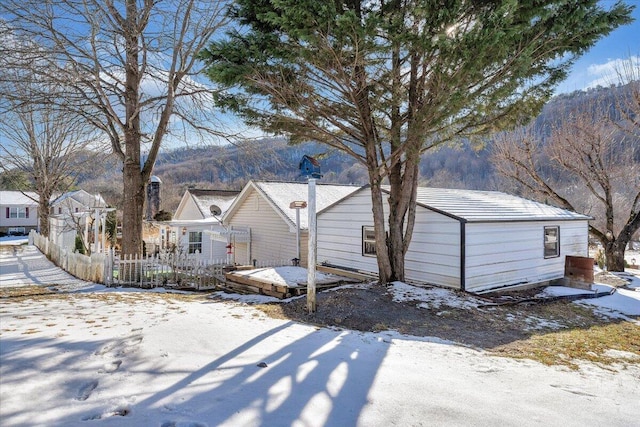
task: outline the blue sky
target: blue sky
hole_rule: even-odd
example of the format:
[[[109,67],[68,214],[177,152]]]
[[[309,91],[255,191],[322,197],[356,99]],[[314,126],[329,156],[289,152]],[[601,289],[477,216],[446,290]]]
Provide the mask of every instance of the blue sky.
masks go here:
[[[557,93],[562,93],[594,87],[600,84],[607,87],[611,82],[613,67],[622,60],[628,59],[633,56],[640,57],[640,0],[627,0],[626,3],[637,6],[632,13],[635,21],[628,25],[618,28],[607,37],[602,39],[574,64],[568,77],[558,88]],[[601,1],[605,7],[614,4],[612,0]],[[639,63],[636,58],[635,64]]]

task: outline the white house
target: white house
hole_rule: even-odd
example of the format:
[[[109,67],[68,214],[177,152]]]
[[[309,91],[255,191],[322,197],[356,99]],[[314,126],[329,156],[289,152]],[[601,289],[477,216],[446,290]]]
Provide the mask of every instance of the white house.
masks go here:
[[[174,243],[185,253],[197,255],[202,259],[214,261],[227,259],[227,245],[226,241],[214,240],[211,236],[211,232],[224,232],[221,222],[221,218],[240,191],[201,189],[187,189],[182,198],[170,224],[172,236],[165,236],[169,241]]]
[[[588,221],[590,217],[500,192],[419,188],[414,232],[405,260],[405,274],[408,281],[438,285],[475,292],[510,286],[540,283],[564,277],[565,255],[588,256]],[[318,213],[318,263],[377,273],[370,188],[367,186]],[[385,216],[389,208],[385,202]]]
[[[38,202],[39,196],[34,192],[6,191],[0,191],[0,233],[19,235],[26,235],[32,230],[38,230],[39,221],[38,216]]]
[[[228,238],[232,245],[235,264],[250,264],[263,265],[289,263],[295,258],[299,258],[302,265],[306,265],[308,234],[308,211],[305,206],[308,196],[308,184],[303,182],[283,182],[249,181],[224,215],[222,219],[227,235],[219,237],[223,239]],[[339,185],[316,183],[316,207],[318,211],[327,207],[357,190],[359,187],[348,185]],[[300,254],[298,254],[296,209],[291,207],[293,202],[305,202],[303,207],[299,208]]]
[[[49,239],[55,244],[64,248],[71,249],[75,247],[75,238],[79,232],[82,236],[85,244],[89,244],[94,219],[104,222],[105,208],[108,206],[100,194],[91,194],[84,190],[76,190],[59,195],[54,197],[51,204],[51,210],[49,218]]]

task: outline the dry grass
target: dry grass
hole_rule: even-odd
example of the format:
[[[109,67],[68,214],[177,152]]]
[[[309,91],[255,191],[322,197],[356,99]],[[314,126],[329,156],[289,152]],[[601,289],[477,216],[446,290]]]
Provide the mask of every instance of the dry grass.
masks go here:
[[[482,349],[499,356],[531,359],[549,365],[564,365],[575,369],[580,361],[588,361],[604,366],[620,363],[640,364],[640,323],[636,321],[622,321],[603,318],[586,307],[571,303],[557,301],[546,304],[468,308],[440,307],[436,309],[418,308],[416,302],[393,302],[384,287],[373,286],[365,289],[344,289],[318,293],[318,312],[310,316],[306,310],[306,300],[302,298],[277,303],[255,305],[257,309],[273,318],[288,319],[321,327],[328,326],[364,331],[394,330],[409,335],[435,337]],[[168,308],[185,312],[184,306],[176,302],[204,302],[209,300],[209,294],[193,293],[117,292],[109,293],[56,293],[48,289],[34,286],[30,287],[0,289],[0,303],[37,301],[41,303],[63,299],[72,304],[86,299],[102,301],[105,307],[117,303],[136,306],[144,302],[163,302]],[[16,320],[25,316],[14,316]],[[105,323],[106,317],[99,317]],[[24,333],[36,333],[30,330]]]
[[[448,307],[436,309],[418,309],[414,302],[395,303],[373,287],[367,290],[339,290],[318,295],[318,312],[314,315],[307,315],[304,299],[277,304],[264,304],[256,307],[273,318],[284,318],[324,326],[337,326],[364,331],[393,330],[416,336],[432,336],[485,350],[492,354],[506,357],[531,359],[549,365],[564,365],[575,369],[579,361],[588,361],[605,366],[617,363],[640,364],[640,324],[636,321],[623,321],[604,318],[588,307],[563,301],[556,301],[543,304],[503,306],[463,309]]]
[[[627,321],[612,323],[605,323],[584,329],[580,328],[531,336],[530,338],[501,346],[493,349],[494,353],[502,356],[532,359],[548,365],[566,365],[574,369],[578,367],[577,361],[584,360],[603,365],[610,365],[616,363],[640,364],[640,328],[638,324]]]

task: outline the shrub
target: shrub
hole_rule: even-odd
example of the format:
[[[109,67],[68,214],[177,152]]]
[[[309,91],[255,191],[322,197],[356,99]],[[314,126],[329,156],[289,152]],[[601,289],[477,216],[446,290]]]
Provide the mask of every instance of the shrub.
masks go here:
[[[606,262],[606,258],[604,252],[605,251],[599,250],[598,251],[595,255],[595,260],[597,264],[600,269],[604,269]]]
[[[75,251],[81,254],[86,254],[86,253],[82,238],[78,233],[75,238],[75,242],[74,249]]]

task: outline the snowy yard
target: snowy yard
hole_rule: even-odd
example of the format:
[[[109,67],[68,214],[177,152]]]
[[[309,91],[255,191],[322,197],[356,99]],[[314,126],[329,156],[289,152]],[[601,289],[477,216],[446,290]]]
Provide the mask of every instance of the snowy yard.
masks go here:
[[[25,246],[22,251],[0,250],[0,290],[7,291],[0,303],[0,426],[89,426],[93,425],[177,427],[230,426],[292,426],[541,425],[586,426],[590,425],[627,426],[638,424],[637,400],[640,393],[640,362],[600,367],[591,363],[580,363],[580,370],[492,356],[485,352],[433,338],[420,338],[389,331],[376,333],[317,327],[271,318],[244,302],[212,300],[205,295],[174,294],[126,289],[110,289],[76,280],[55,268],[32,247]],[[393,290],[396,300],[411,298],[436,309],[458,303],[461,309],[473,307],[473,299],[457,299],[448,291],[419,289],[396,283]],[[640,309],[639,291],[630,290],[586,303],[598,305],[604,314],[622,317]],[[22,297],[7,290],[23,285]],[[569,292],[560,287],[553,292]]]

